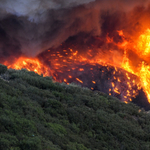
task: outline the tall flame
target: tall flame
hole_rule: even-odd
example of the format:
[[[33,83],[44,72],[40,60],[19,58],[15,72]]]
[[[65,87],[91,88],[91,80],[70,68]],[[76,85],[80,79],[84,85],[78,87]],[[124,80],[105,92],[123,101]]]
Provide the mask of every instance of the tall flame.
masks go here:
[[[140,61],[140,62],[141,63],[137,64],[136,69],[132,68],[132,66],[129,62],[129,60],[126,55],[126,51],[125,50],[125,54],[123,59],[125,60],[122,62],[122,67],[127,71],[132,73],[133,74],[134,74],[139,77],[139,81],[141,81],[137,84],[139,84],[139,88],[143,88],[147,96],[149,102],[150,104],[150,65],[147,61],[147,57],[148,59],[150,55],[150,29],[147,29],[144,33],[140,35],[137,41],[133,47],[136,49],[136,54],[144,61]]]
[[[143,35],[142,33],[139,37],[139,39],[137,45],[138,46],[135,46],[137,50],[137,54],[138,53],[143,56],[146,56],[150,54],[150,29],[147,29]]]

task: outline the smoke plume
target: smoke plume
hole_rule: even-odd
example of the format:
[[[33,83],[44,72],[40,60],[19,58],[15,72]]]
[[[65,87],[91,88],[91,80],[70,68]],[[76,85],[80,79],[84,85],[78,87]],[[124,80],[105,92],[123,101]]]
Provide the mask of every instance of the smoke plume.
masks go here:
[[[98,36],[110,30],[110,34],[116,26],[116,21],[118,22],[117,27],[124,28],[127,26],[133,27],[138,21],[134,19],[140,18],[140,14],[138,12],[135,16],[134,11],[139,12],[135,8],[139,8],[143,13],[146,11],[145,19],[147,17],[150,11],[148,11],[148,0],[109,0],[25,0],[1,0],[0,3],[0,55],[1,61],[10,57],[10,56],[25,55],[29,57],[34,57],[45,50],[52,47],[56,47],[69,38],[69,37],[77,35],[80,33],[87,33],[91,36]],[[126,18],[126,13],[131,13],[134,21],[127,21],[125,20],[133,20],[127,16]],[[140,23],[135,26],[139,29]],[[131,30],[126,30],[129,32]]]

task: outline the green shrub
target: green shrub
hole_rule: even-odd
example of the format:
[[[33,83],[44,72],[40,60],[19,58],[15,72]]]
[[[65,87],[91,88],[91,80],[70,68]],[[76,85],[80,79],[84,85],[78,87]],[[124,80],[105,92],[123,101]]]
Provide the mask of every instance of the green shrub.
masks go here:
[[[0,64],[0,74],[4,74],[7,70],[7,66],[3,66],[5,65]]]
[[[0,150],[11,150],[9,149],[16,150],[20,150],[20,148],[16,145],[18,145],[18,141],[16,137],[7,133],[1,132],[0,135]]]
[[[27,137],[20,142],[20,146],[21,150],[42,150],[41,141],[39,137]]]
[[[65,128],[61,125],[56,123],[47,123],[46,126],[51,129],[54,133],[60,136],[63,136],[67,134],[67,132]]]

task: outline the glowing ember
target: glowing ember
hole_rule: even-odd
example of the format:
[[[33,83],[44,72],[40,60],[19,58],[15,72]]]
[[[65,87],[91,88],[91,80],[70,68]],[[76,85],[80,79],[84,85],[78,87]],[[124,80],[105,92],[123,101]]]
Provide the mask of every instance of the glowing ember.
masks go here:
[[[75,79],[81,83],[83,83],[83,81],[78,78]]]

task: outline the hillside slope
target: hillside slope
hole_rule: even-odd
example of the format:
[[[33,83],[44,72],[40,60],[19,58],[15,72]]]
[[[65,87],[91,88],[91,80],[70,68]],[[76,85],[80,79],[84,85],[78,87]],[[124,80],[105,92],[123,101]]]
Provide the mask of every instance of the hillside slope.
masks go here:
[[[121,102],[117,99],[100,92],[93,92],[86,88],[82,88],[74,84],[67,85],[62,83],[54,83],[50,77],[43,77],[38,75],[33,72],[29,72],[23,69],[19,71],[9,70],[1,64],[0,69],[1,76],[0,81],[0,150],[150,150],[150,115],[146,112],[135,105],[131,103],[127,104]]]

